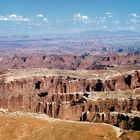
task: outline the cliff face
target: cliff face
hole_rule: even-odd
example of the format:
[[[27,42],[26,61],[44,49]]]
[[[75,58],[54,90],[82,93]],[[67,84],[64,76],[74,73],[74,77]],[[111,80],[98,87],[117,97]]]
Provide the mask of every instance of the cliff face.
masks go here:
[[[38,77],[26,78],[20,79],[5,83],[3,77],[1,77],[0,92],[0,108],[7,108],[11,111],[16,111],[18,110],[36,112],[41,112],[46,114],[51,117],[72,120],[82,121],[103,122],[109,123],[126,129],[130,128],[133,122],[140,122],[139,118],[134,117],[126,115],[120,113],[130,113],[131,110],[140,111],[140,101],[136,98],[119,99],[115,98],[110,99],[104,98],[98,99],[94,99],[88,98],[89,94],[94,91],[98,94],[101,94],[101,92],[110,91],[132,89],[139,87],[140,81],[140,73],[137,71],[130,74],[124,75],[115,76],[107,79],[103,81],[102,79],[82,79],[67,77],[58,76],[44,77]]]
[[[54,93],[69,93],[82,92],[86,92],[99,91],[97,92],[104,91],[113,91],[120,90],[133,89],[139,87],[140,87],[140,73],[137,71],[135,71],[134,73],[121,75],[110,77],[104,80],[100,79],[94,79],[94,77],[89,79],[72,78],[68,76],[63,77],[63,76],[37,77],[28,78],[24,78],[12,81],[5,83],[4,81],[4,77],[1,77],[0,86],[0,91],[1,95],[0,96],[4,96],[8,95],[8,97],[22,95],[27,95],[31,94],[36,95],[37,93],[39,94],[42,92],[47,92],[48,96],[52,95]]]
[[[136,88],[140,86],[140,73],[136,71],[135,73],[134,71],[134,73],[121,76],[112,77],[110,80],[106,80],[104,84],[104,91],[108,91],[113,90],[111,91],[116,90],[123,90],[131,88],[132,89]]]
[[[99,99],[101,100],[93,101],[88,101],[84,103],[80,103],[75,105],[68,104],[62,104],[60,108],[60,112],[58,117],[63,119],[63,118],[71,120],[82,121],[98,122],[103,123],[108,123],[119,127],[125,129],[129,129],[131,128],[135,130],[139,130],[140,129],[138,125],[137,125],[140,121],[140,117],[137,117],[130,114],[131,110],[139,111],[138,110],[137,105],[138,107],[140,103],[139,100],[135,99],[131,100],[127,100],[111,99],[104,99],[106,100]]]

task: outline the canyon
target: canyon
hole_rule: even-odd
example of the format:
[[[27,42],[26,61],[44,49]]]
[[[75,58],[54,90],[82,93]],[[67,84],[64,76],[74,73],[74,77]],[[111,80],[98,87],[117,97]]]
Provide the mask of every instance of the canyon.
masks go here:
[[[9,70],[6,74],[1,74],[0,95],[0,108],[4,108],[9,110],[11,112],[18,111],[33,112],[44,113],[50,117],[68,120],[79,121],[85,121],[111,124],[115,126],[119,127],[123,129],[127,129],[140,130],[139,126],[140,120],[140,93],[140,75],[139,66],[135,67],[130,70],[125,67],[121,67],[126,71],[118,71],[118,69],[113,68],[109,70],[95,71],[87,71],[89,70],[78,71],[62,70],[38,68],[28,69],[30,70],[25,69]]]
[[[90,54],[86,53],[81,55],[63,54],[61,55],[55,54],[51,54],[47,55],[43,54],[22,54],[8,55],[1,56],[0,63],[3,67],[0,67],[0,71],[8,69],[14,69],[33,68],[44,68],[55,69],[74,70],[105,70],[111,67],[115,67],[123,65],[133,65],[140,64],[140,55],[136,53],[128,54],[130,53],[124,54],[125,53],[119,54],[108,54],[104,55],[100,54]]]
[[[16,120],[21,127],[19,119],[24,120],[30,131],[33,129],[29,124],[32,119],[36,122],[38,127],[43,130],[40,134],[37,129],[32,135],[25,135],[25,139],[38,139],[48,134],[41,124],[45,123],[45,128],[51,125],[45,121],[49,121],[53,125],[52,129],[56,129],[62,136],[62,131],[57,127],[64,126],[68,130],[64,133],[68,133],[65,137],[69,138],[69,128],[76,139],[76,132],[81,139],[85,130],[88,135],[95,139],[122,139],[139,140],[140,122],[140,64],[139,41],[139,36],[127,36],[122,38],[121,36],[110,37],[76,36],[67,36],[65,35],[61,37],[56,36],[43,38],[18,37],[0,38],[0,45],[3,45],[0,49],[0,120],[11,126],[7,129],[11,131],[10,127],[15,127],[15,124],[7,123]],[[91,129],[96,130],[98,132],[106,130],[106,134],[96,136]],[[122,132],[119,136],[115,136],[114,128]],[[82,131],[83,133],[75,130],[71,130],[73,125]],[[0,128],[0,132],[7,131],[4,124],[4,128]],[[81,124],[84,127],[96,127],[89,129],[80,128]],[[41,114],[46,120],[42,122],[42,120]],[[37,120],[33,118],[35,116],[39,116]],[[14,114],[13,118],[11,118],[11,114]],[[48,132],[53,133],[51,129]],[[56,131],[57,138],[59,135]],[[6,138],[6,135],[2,138],[2,139]],[[20,137],[15,135],[12,137]],[[7,49],[4,49],[6,44]],[[26,115],[27,114],[35,114],[33,115]],[[109,138],[109,131],[111,135]],[[134,46],[132,50],[131,46]],[[8,120],[4,120],[5,117]]]

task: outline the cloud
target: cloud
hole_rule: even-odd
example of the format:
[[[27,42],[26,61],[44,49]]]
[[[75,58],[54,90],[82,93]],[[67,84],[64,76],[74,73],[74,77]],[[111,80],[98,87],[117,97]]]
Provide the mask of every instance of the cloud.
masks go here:
[[[77,22],[90,23],[91,21],[89,17],[85,15],[82,15],[79,13],[75,14],[74,13],[73,19],[74,23]]]
[[[47,23],[48,23],[48,18],[43,18],[43,21]]]
[[[3,21],[8,22],[9,21],[17,23],[21,23],[29,25],[29,27],[32,26],[42,26],[48,24],[49,24],[48,19],[47,17],[44,17],[44,15],[40,14],[34,16],[34,18],[32,18],[24,17],[19,15],[13,14],[9,14],[11,15],[0,16],[0,22],[5,22]]]
[[[139,19],[135,19],[134,18],[130,19],[130,22],[136,24],[138,24],[140,21]]]
[[[108,18],[104,16],[101,18],[105,20]]]
[[[12,15],[0,16],[0,21],[9,21],[20,22],[24,22],[28,23],[31,22],[31,19],[27,18],[28,17],[19,16],[15,14],[10,14]]]
[[[130,18],[128,22],[131,26],[135,26],[139,24],[140,22],[140,16],[139,15],[135,13],[132,13],[130,14],[129,15]]]
[[[100,17],[101,16],[92,18],[92,23],[97,25],[101,25],[102,27],[106,27],[105,23],[109,22],[108,21],[108,19],[112,19],[113,17],[113,13],[109,12],[106,12],[105,15]]]
[[[128,16],[130,16],[134,18],[139,18],[140,16],[139,17],[136,13],[132,13]]]
[[[40,23],[35,24],[38,26],[38,25],[42,25],[41,21],[42,23],[42,21],[48,24],[49,22],[48,23],[48,18],[46,17],[43,16],[45,15],[40,14],[36,15],[37,18],[41,18],[39,20]]]
[[[105,14],[107,18],[113,18],[113,13],[109,12],[106,12]]]
[[[122,23],[118,20],[114,20],[113,23],[117,26],[121,24]]]
[[[41,18],[45,17],[41,14],[36,15],[37,18]]]
[[[57,20],[55,21],[56,23],[71,22],[71,20],[74,24],[78,23],[93,24],[104,24],[108,18],[106,15],[101,17],[90,17],[86,15],[81,15],[81,13],[77,13],[73,15],[72,19],[68,18],[70,19],[61,20]],[[107,13],[108,15],[109,17],[109,13]]]
[[[17,18],[17,15],[13,14],[9,15],[10,18]]]
[[[129,18],[127,22],[127,23],[129,30],[138,31],[140,30],[139,26],[140,24],[140,15],[139,15],[135,13],[131,13],[130,15],[129,13]]]
[[[99,16],[95,17],[89,17],[86,15],[82,15],[79,13],[74,14],[73,19],[73,23],[76,24],[78,22],[80,22],[88,24],[89,23],[94,25],[95,26],[99,26],[103,28],[107,28],[107,26],[105,25],[107,21],[107,19],[112,17],[113,16],[110,16],[114,14],[108,12],[104,15],[106,16],[98,17]]]
[[[94,17],[94,19],[92,19],[92,23],[97,25],[101,25],[105,24],[106,20],[106,18],[104,17]]]

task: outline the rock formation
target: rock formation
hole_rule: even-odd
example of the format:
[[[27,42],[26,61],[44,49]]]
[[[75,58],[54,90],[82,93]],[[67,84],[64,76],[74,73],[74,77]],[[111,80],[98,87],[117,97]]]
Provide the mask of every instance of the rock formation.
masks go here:
[[[139,130],[139,127],[137,125],[140,121],[139,110],[140,112],[140,97],[135,96],[137,91],[139,94],[139,90],[134,90],[140,86],[140,71],[134,71],[127,74],[116,75],[103,79],[98,77],[94,78],[76,78],[69,76],[39,76],[24,78],[15,79],[10,81],[6,82],[6,76],[1,76],[0,93],[0,108],[5,108],[12,112],[15,111],[22,111],[39,112],[44,113],[51,117],[70,120],[82,121],[99,122],[103,122],[111,124],[125,129],[133,129]],[[101,97],[107,92],[111,94],[117,93],[110,98],[106,97]],[[134,115],[133,111],[138,112],[138,116]],[[97,97],[100,95],[99,99]],[[121,98],[117,97],[121,96]]]
[[[75,70],[79,69],[94,70],[103,70],[112,67],[120,66],[121,65],[125,65],[140,64],[140,55],[138,54],[107,54],[106,56],[102,55],[97,55],[93,54],[89,55],[84,54],[79,56],[68,54],[59,55],[55,54],[50,55],[40,54],[23,54],[19,55],[15,54],[17,55],[3,56],[0,62],[0,66],[1,65],[4,67],[0,67],[0,70],[10,69],[31,68],[42,68],[40,67],[47,68],[60,69]]]

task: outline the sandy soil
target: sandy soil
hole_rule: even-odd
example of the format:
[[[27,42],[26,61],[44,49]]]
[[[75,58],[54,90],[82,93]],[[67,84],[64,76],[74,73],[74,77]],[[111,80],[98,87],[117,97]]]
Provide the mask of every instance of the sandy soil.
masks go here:
[[[71,121],[65,121],[56,119],[48,119],[50,118],[44,119],[40,119],[36,117],[33,117],[25,115],[0,115],[0,140],[105,140],[118,140],[116,131],[112,126],[105,124],[96,124],[75,122]]]

